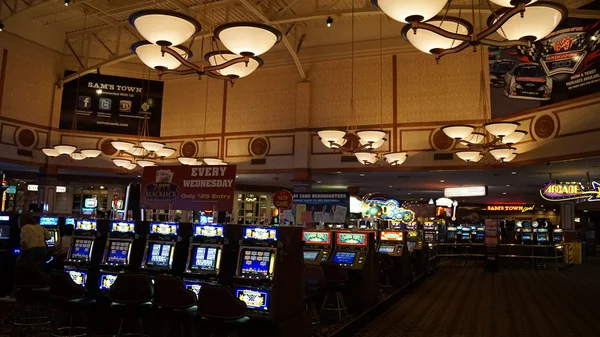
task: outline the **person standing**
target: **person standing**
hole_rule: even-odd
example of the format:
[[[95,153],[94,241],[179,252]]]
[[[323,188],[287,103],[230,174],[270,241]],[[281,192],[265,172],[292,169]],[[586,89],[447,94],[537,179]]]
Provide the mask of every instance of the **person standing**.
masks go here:
[[[46,261],[47,253],[48,253],[46,243],[51,237],[50,233],[43,227],[37,223],[31,215],[27,214],[22,214],[19,218],[19,225],[21,229],[20,239],[21,253],[19,262],[26,263],[36,263],[41,266]]]

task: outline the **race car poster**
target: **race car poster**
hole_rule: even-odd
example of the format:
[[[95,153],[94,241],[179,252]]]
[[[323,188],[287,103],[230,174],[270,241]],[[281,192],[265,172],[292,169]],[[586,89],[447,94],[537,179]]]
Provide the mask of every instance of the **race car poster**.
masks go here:
[[[492,117],[498,117],[582,96],[600,91],[600,49],[598,45],[600,37],[600,21],[570,18],[565,21],[551,34],[535,43],[532,48],[523,47],[507,48],[502,48],[489,47],[489,69]]]
[[[163,82],[140,79],[94,74],[88,74],[67,83],[63,87],[61,111],[59,128],[106,133],[138,135],[144,119],[148,117],[148,136],[160,137],[161,116],[162,112]],[[66,71],[65,77],[73,73]],[[76,115],[76,124],[72,121]]]

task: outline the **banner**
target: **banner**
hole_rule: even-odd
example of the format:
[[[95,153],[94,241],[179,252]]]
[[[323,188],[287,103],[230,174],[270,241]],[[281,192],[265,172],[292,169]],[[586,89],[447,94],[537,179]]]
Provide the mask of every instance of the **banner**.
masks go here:
[[[77,113],[76,130],[109,133],[137,135],[144,119],[148,117],[148,136],[160,137],[163,91],[163,82],[113,76],[93,74],[88,74],[65,84],[63,88],[59,129],[72,129],[74,113]],[[65,77],[73,73],[66,71]]]
[[[552,33],[543,39],[534,43],[532,48],[523,47],[505,48],[489,47],[489,62],[492,117],[497,117],[534,108],[548,104],[560,102],[600,91],[600,49],[598,45],[600,38],[600,21],[570,18],[564,22]]]
[[[205,210],[232,211],[235,193],[236,165],[216,166],[158,166],[144,167],[141,190],[141,208],[156,209],[193,210]]]
[[[321,193],[297,193],[293,194],[293,201],[292,210],[295,215],[296,224],[311,222],[321,222],[325,224],[342,224],[346,222],[349,206],[349,197],[348,193],[323,192]]]

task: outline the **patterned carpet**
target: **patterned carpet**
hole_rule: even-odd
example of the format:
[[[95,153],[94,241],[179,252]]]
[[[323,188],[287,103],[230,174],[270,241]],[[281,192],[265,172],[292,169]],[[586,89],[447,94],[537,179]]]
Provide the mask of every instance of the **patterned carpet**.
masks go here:
[[[378,318],[366,326],[354,336],[358,337],[379,336],[401,336],[405,337],[416,336],[438,337],[511,336],[600,336],[600,287],[600,260],[594,259],[587,264],[559,271],[546,270],[503,269],[498,273],[489,273],[480,268],[442,268]]]

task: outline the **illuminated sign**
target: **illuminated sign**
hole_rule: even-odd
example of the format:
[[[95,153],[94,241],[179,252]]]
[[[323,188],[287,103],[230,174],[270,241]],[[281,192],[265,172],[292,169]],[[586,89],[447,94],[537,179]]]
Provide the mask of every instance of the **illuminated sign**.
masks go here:
[[[56,186],[56,193],[66,193],[66,187],[64,186]]]
[[[27,186],[27,190],[37,192],[39,188],[39,186],[37,185],[31,184]],[[66,191],[66,187],[64,186],[56,186],[56,193],[65,193]]]
[[[513,212],[524,212],[533,211],[535,206],[535,205],[528,206],[526,205],[487,205],[486,210],[488,211],[492,211]]]
[[[540,195],[545,199],[549,201],[561,201],[582,199],[586,199],[589,201],[596,201],[600,200],[600,184],[594,181],[591,184],[591,189],[587,190],[581,183],[573,182],[562,182],[552,181],[545,184],[540,191]]]
[[[362,212],[365,217],[375,217],[386,220],[398,221],[407,224],[414,222],[416,218],[415,213],[409,209],[402,208],[397,200],[391,199],[386,200],[370,199],[363,202]]]
[[[291,206],[293,202],[293,196],[290,192],[286,190],[282,190],[275,193],[274,192],[273,199],[273,204],[274,204],[276,208],[283,209],[289,209]]]
[[[27,188],[28,191],[38,191],[38,185],[28,185]]]
[[[88,198],[84,200],[84,207],[87,208],[96,208],[98,204],[98,203],[97,199],[93,198]]]
[[[486,196],[486,186],[470,186],[472,187],[467,187],[445,188],[444,191],[444,196],[447,198],[465,197],[469,197]]]

